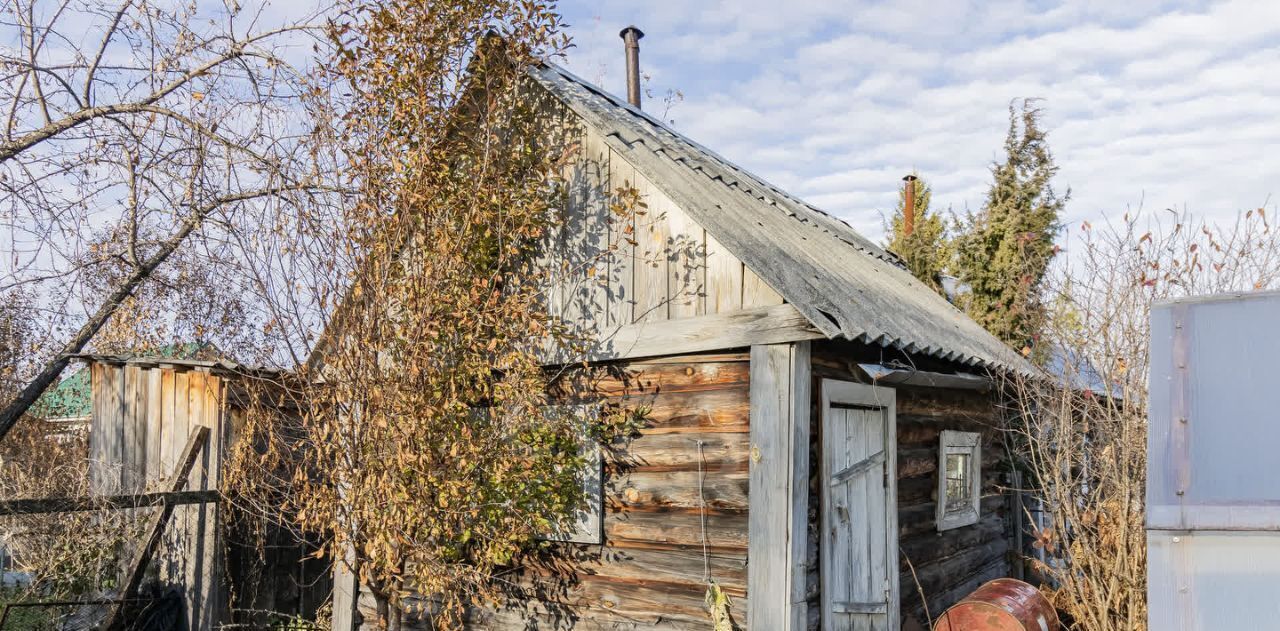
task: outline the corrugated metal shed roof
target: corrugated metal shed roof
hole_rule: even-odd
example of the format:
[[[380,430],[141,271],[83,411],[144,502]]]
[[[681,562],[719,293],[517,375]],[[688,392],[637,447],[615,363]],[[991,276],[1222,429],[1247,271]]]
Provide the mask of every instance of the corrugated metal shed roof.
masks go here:
[[[845,338],[977,366],[1030,372],[1032,367],[1024,359],[906,271],[898,258],[856,232],[850,225],[768,183],[674,131],[656,119],[554,64],[544,64],[531,72],[537,80],[603,136],[608,144],[628,161],[830,338]]]

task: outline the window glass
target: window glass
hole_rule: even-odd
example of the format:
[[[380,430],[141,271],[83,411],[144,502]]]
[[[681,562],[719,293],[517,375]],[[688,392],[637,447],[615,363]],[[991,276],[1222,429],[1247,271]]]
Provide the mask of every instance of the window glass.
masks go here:
[[[972,497],[971,489],[970,464],[971,458],[969,454],[962,454],[955,453],[946,455],[946,506],[948,511],[967,510],[970,506],[970,501]]]
[[[943,430],[940,435],[937,482],[936,524],[939,531],[961,527],[977,523],[980,517],[981,437],[980,433]]]

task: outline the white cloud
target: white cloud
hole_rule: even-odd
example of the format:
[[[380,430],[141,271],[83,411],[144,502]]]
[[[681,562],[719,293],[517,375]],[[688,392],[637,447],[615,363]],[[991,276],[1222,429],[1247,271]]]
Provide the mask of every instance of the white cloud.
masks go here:
[[[882,233],[881,213],[894,206],[901,175],[917,168],[933,185],[935,206],[959,209],[981,207],[992,161],[1000,158],[1010,101],[1022,97],[1042,97],[1051,145],[1061,168],[1058,187],[1073,190],[1067,221],[1119,213],[1142,202],[1147,208],[1182,207],[1216,218],[1265,203],[1280,174],[1280,124],[1280,52],[1280,4],[1254,1],[1200,3],[1086,1],[1049,7],[1030,1],[952,3],[896,2],[837,4],[818,0],[681,3],[665,0],[643,5],[566,5],[579,47],[569,55],[570,66],[618,91],[622,73],[622,46],[616,31],[631,21],[647,31],[640,57],[656,92],[678,87],[687,98],[669,114],[682,132],[776,184],[844,218],[874,238]]]

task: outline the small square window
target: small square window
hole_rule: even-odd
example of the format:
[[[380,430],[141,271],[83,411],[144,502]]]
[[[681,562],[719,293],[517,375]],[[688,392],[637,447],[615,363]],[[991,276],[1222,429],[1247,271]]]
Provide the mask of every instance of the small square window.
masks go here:
[[[946,431],[941,432],[938,467],[939,475],[936,519],[938,531],[945,530],[977,523],[979,516],[981,472],[980,459],[980,434],[971,432]]]

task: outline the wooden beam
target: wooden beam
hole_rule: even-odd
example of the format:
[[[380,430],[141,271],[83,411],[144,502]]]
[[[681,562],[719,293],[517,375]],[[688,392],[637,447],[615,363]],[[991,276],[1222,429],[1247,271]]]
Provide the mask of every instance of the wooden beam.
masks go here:
[[[772,306],[670,320],[656,321],[622,326],[602,334],[585,356],[580,358],[548,357],[547,364],[565,364],[584,360],[592,362],[695,353],[748,347],[760,344],[779,344],[816,339],[822,339],[826,337],[790,304]]]
[[[175,505],[198,504],[216,502],[220,496],[215,490],[193,490],[195,491],[157,492],[99,497],[58,497],[19,499],[0,501],[0,516],[91,511],[141,508],[155,506],[166,503]]]
[[[750,467],[748,549],[748,628],[787,631],[803,630],[807,627],[806,575],[811,387],[811,368],[809,342],[751,346],[750,387]]]
[[[136,593],[144,577],[147,566],[162,537],[166,525],[174,511],[175,504],[164,502],[154,516],[147,536],[120,593],[123,602],[114,609],[103,628],[109,631],[115,631],[123,628],[127,620],[125,615],[128,608],[126,604]],[[175,493],[183,490],[186,486],[189,475],[209,437],[209,427],[201,426],[191,433],[169,485],[169,492]]]

